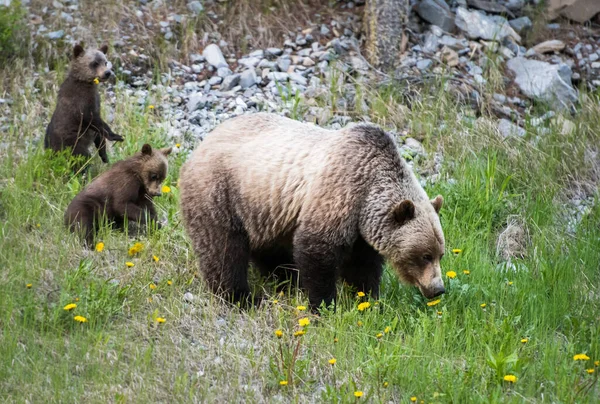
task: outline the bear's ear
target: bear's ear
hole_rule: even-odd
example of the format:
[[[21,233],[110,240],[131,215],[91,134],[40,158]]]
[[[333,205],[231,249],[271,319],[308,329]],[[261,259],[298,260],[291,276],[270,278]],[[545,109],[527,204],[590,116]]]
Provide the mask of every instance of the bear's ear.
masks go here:
[[[431,202],[437,214],[438,213],[439,215],[439,211],[440,211],[443,204],[443,198],[441,195],[437,195]]]
[[[73,49],[73,52],[74,58],[78,58],[80,56],[84,53],[84,49],[83,48],[80,44],[76,44]]]
[[[107,44],[103,44],[100,48],[100,51],[106,55],[108,51],[108,46]]]
[[[141,150],[143,156],[144,155],[148,155],[148,156],[152,155],[152,147],[148,144],[144,144]]]
[[[410,200],[404,200],[393,208],[393,217],[396,222],[400,225],[404,224],[415,217],[415,207],[414,203]]]
[[[167,156],[168,155],[172,152],[172,147],[168,147],[170,148],[164,148],[160,149],[160,151],[163,155]]]

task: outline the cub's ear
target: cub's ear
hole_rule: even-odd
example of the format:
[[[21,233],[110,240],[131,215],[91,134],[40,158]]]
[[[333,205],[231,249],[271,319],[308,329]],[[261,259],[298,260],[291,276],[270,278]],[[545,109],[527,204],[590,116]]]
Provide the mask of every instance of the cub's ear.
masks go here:
[[[103,44],[100,48],[100,51],[106,55],[108,51],[108,46],[107,44]]]
[[[441,195],[437,195],[431,202],[437,214],[438,213],[439,215],[439,211],[440,211],[443,204],[443,198]]]
[[[78,58],[80,56],[84,54],[84,49],[80,44],[76,44],[73,49],[73,52],[74,58]]]
[[[144,144],[141,150],[143,156],[144,155],[148,155],[148,156],[152,155],[152,147],[148,144]]]
[[[168,147],[170,148],[164,148],[160,149],[160,151],[163,155],[167,156],[168,155],[172,152],[172,147]]]
[[[400,225],[404,224],[415,217],[415,207],[414,203],[410,200],[404,200],[399,204],[394,207],[392,213],[394,220]]]

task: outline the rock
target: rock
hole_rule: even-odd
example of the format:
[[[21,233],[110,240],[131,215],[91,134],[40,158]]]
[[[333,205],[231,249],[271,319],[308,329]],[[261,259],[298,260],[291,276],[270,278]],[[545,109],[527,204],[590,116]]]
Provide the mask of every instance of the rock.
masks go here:
[[[204,8],[200,1],[192,1],[187,4],[188,11],[189,10],[195,15],[197,15],[204,11]]]
[[[220,84],[223,80],[223,78],[218,76],[214,76],[210,78],[208,82],[211,86]]]
[[[328,35],[330,32],[329,28],[324,24],[322,24],[320,30],[320,34],[324,36]]]
[[[193,64],[197,64],[205,61],[205,59],[202,55],[193,53],[195,54],[193,54],[190,55],[190,62]]]
[[[415,152],[416,154],[423,155],[425,154],[425,150],[422,144],[417,140],[413,138],[409,137],[410,138],[406,138],[404,142],[406,146]]]
[[[454,21],[455,17],[447,4],[444,0],[421,0],[416,6],[416,11],[421,18],[429,23],[437,26],[447,32],[453,32],[455,25]]]
[[[238,60],[238,64],[239,64],[249,69],[252,69],[256,67],[260,63],[261,59],[260,57],[247,57]]]
[[[518,258],[523,259],[527,254],[527,247],[530,243],[529,235],[524,220],[520,217],[512,214],[507,220],[507,224],[497,238],[496,247],[497,254],[504,260],[509,262],[513,259]]]
[[[186,292],[183,296],[183,298],[184,302],[188,303],[192,303],[193,302],[195,298],[193,294],[189,292]]]
[[[525,136],[526,130],[514,124],[510,121],[506,119],[501,119],[498,123],[498,129],[500,133],[503,137],[512,137],[516,136],[521,137]]]
[[[278,67],[281,72],[287,72],[291,64],[291,60],[289,58],[285,58],[281,57],[283,58],[278,58],[276,62]]]
[[[205,95],[199,92],[190,96],[187,105],[188,112],[192,112],[198,109],[204,108],[204,107],[207,103],[207,99]]]
[[[283,50],[279,48],[270,47],[272,48],[267,48],[265,51],[265,56],[270,57],[268,56],[275,57],[279,56],[283,54]]]
[[[492,97],[493,97],[493,99],[501,104],[505,104],[507,100],[507,98],[505,95],[497,93],[494,93]]]
[[[529,60],[522,57],[517,57],[507,62],[507,67],[516,75],[515,82],[524,94],[533,99],[538,99],[549,103],[558,109],[570,109],[573,104],[577,102],[577,92],[571,85],[571,70],[566,64],[558,65],[552,65],[545,62],[534,60]]]
[[[49,39],[55,40],[60,39],[64,36],[64,30],[60,30],[56,31],[50,32],[46,35]]]
[[[271,81],[282,82],[287,81],[289,77],[288,73],[282,72],[269,72],[267,76]]]
[[[225,67],[229,67],[218,45],[214,44],[210,44],[203,51],[202,55],[210,65],[216,68]]]
[[[424,59],[417,61],[416,65],[419,70],[425,70],[429,68],[432,64],[433,63],[432,60],[428,59]]]
[[[303,59],[302,65],[306,67],[311,67],[315,65],[315,63],[311,58],[307,57]]]
[[[510,26],[518,33],[521,34],[526,32],[532,28],[533,26],[532,22],[529,17],[525,16],[519,18],[513,19],[509,21]]]
[[[558,51],[562,51],[565,47],[565,43],[560,40],[550,40],[542,42],[536,45],[531,49],[538,54],[543,54]]]
[[[576,130],[576,126],[575,123],[569,120],[563,118],[559,116],[560,117],[552,118],[551,123],[560,129],[561,134],[566,136],[571,134]]]
[[[364,59],[357,56],[351,56],[349,59],[350,64],[354,70],[368,70],[369,67],[367,63]]]
[[[243,90],[244,89],[251,87],[257,83],[258,82],[258,78],[254,69],[250,69],[243,72],[240,77],[239,84]]]
[[[561,16],[580,23],[583,23],[589,20],[597,14],[600,13],[600,2],[597,0],[550,0],[548,3],[548,8],[549,16],[551,20]]]
[[[468,5],[475,8],[491,13],[501,14],[504,13],[510,15],[514,17],[512,13],[508,8],[501,4],[496,1],[480,0],[467,0]]]
[[[457,66],[459,63],[459,57],[456,51],[453,50],[446,46],[444,46],[441,51],[442,59],[448,66],[453,67]]]
[[[229,76],[233,74],[233,72],[227,67],[219,67],[217,70],[217,76],[224,78]]]
[[[501,17],[497,17],[493,18],[485,15],[477,11],[468,11],[466,8],[458,7],[455,22],[458,27],[471,39],[479,39],[500,41],[506,37],[510,37],[520,43],[521,38],[510,26],[507,20]]]
[[[224,91],[228,91],[234,88],[240,82],[241,74],[237,73],[236,74],[232,74],[224,78],[222,83],[221,86],[221,90]]]

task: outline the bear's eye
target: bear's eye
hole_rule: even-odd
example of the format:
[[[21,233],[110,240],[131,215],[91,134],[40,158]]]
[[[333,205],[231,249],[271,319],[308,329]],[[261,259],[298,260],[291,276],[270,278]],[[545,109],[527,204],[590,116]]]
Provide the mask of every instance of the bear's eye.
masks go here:
[[[433,259],[432,255],[428,254],[427,254],[423,256],[423,260],[427,262],[432,262],[433,260]]]
[[[93,63],[92,61],[92,66],[93,68],[97,68],[99,65],[100,64],[96,61],[94,61]]]
[[[150,180],[152,181],[156,181],[158,179],[158,175],[154,173],[150,174]]]

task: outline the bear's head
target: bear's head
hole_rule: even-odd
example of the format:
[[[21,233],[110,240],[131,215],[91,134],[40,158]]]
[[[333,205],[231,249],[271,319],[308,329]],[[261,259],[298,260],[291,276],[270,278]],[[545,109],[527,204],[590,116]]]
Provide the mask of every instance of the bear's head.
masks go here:
[[[100,49],[90,49],[86,50],[80,45],[78,44],[73,47],[73,58],[71,64],[71,76],[80,81],[89,82],[93,82],[97,79],[99,81],[107,81],[112,75],[112,64],[105,58],[108,51],[108,47],[106,44],[101,46]]]
[[[443,204],[443,197],[439,194],[435,199],[421,202],[414,202],[410,200],[404,200],[392,208],[388,215],[390,234],[382,253],[390,262],[402,281],[418,287],[421,293],[428,298],[439,296],[445,292],[444,284],[441,273],[440,261],[444,255],[445,241],[438,214]]]
[[[138,156],[140,165],[138,174],[144,186],[146,194],[151,197],[160,196],[162,192],[162,183],[166,177],[168,168],[167,156],[171,153],[172,148],[154,149],[148,144],[144,144]]]

